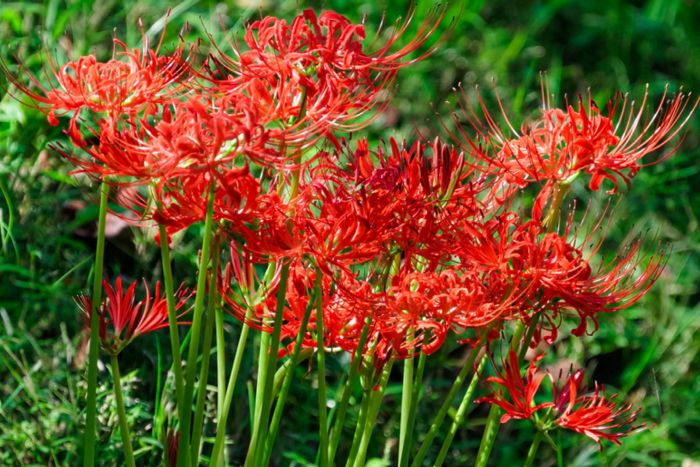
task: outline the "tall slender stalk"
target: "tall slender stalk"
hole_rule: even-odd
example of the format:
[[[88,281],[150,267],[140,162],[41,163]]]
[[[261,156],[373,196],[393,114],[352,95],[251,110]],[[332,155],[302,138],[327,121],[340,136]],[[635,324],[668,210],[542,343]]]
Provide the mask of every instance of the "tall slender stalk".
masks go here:
[[[405,465],[407,465],[410,457],[410,452],[413,446],[413,438],[415,427],[415,423],[422,386],[424,372],[427,359],[427,355],[421,351],[418,362],[418,367],[415,375],[413,387],[412,403],[410,413],[409,425],[406,442],[404,447],[405,453]]]
[[[468,358],[456,378],[452,386],[445,397],[444,401],[433,420],[428,432],[415,457],[411,465],[414,467],[420,467],[439,429],[457,394],[461,388],[467,376],[471,370],[477,355],[481,349],[481,345],[477,344],[472,350]]]
[[[286,303],[286,297],[287,281],[290,267],[289,263],[284,263],[281,269],[277,295],[277,303],[272,333],[269,337],[269,346],[267,350],[267,361],[258,384],[263,384],[262,397],[260,404],[260,416],[255,419],[251,441],[245,463],[245,467],[260,465],[259,460],[264,455],[265,434],[263,424],[267,425],[269,421],[269,414],[271,407],[275,369],[277,362],[277,353],[279,348],[283,314]]]
[[[252,428],[258,426],[262,411],[262,405],[264,386],[262,383],[265,379],[265,373],[268,367],[268,362],[270,357],[269,350],[271,343],[271,338],[270,334],[266,332],[262,332],[260,335],[257,362],[257,373],[255,390],[254,407],[252,415],[253,419]],[[265,318],[264,325],[269,325],[269,319]]]
[[[198,268],[198,278],[191,330],[191,335],[186,366],[183,419],[181,421],[181,443],[188,443],[190,439],[190,432],[192,405],[196,368],[197,357],[199,350],[199,345],[204,307],[204,301],[206,293],[207,267],[210,257],[210,249],[213,230],[213,213],[215,193],[215,185],[212,181],[208,195],[207,206],[201,252]],[[190,458],[186,460],[186,465],[191,464]],[[179,454],[179,466],[181,457]]]
[[[353,464],[359,450],[364,432],[364,428],[368,415],[369,408],[371,401],[371,397],[373,393],[373,384],[370,381],[363,389],[363,393],[360,405],[357,424],[354,433],[350,451],[346,464],[346,467],[351,467]]]
[[[459,427],[461,426],[464,420],[467,409],[472,399],[481,374],[488,359],[486,353],[482,358],[462,400],[459,406],[454,419],[449,429],[435,463],[435,467],[440,467],[444,462],[450,447]]]
[[[198,465],[198,459],[201,447],[200,442],[203,428],[204,416],[204,406],[206,398],[206,393],[210,361],[210,354],[215,317],[214,316],[217,311],[217,291],[216,282],[219,265],[219,255],[220,241],[217,239],[214,244],[209,280],[209,290],[206,314],[207,314],[204,339],[202,347],[202,362],[201,364],[197,396],[191,440],[192,458],[193,465]]]
[[[427,356],[425,353],[421,352],[418,359],[418,364],[412,385],[411,405],[410,405],[404,444],[403,447],[399,452],[399,467],[406,467],[409,461],[411,449],[413,446],[413,436],[415,428],[415,422],[422,385],[423,377]]]
[[[390,375],[394,360],[390,358],[383,368],[381,378],[377,387],[372,390],[366,418],[364,424],[361,441],[353,464],[354,467],[363,467],[365,464],[365,460],[372,432],[376,423],[377,416],[388,380]]]
[[[117,356],[113,354],[111,358],[112,373],[114,386],[114,392],[117,409],[118,418],[120,426],[120,431],[122,439],[126,465],[129,467],[135,467],[135,461],[131,441],[123,396],[121,386],[121,380]]]
[[[320,467],[326,467],[329,465],[328,450],[329,443],[328,436],[327,408],[326,389],[325,366],[324,334],[323,319],[323,305],[322,274],[321,270],[317,268],[314,288],[316,304],[316,323],[317,345],[318,379],[318,384],[319,388],[318,395],[319,425],[319,439]]]
[[[184,420],[184,381],[182,375],[182,359],[180,348],[179,330],[177,324],[177,316],[172,268],[166,228],[162,223],[159,227],[162,269],[166,299],[168,310],[168,320],[171,349],[173,363],[172,368],[175,383],[177,410],[180,421]],[[189,449],[189,442],[181,443],[180,449]],[[183,453],[184,457],[188,458],[190,453]]]
[[[298,362],[304,336],[307,328],[311,313],[314,307],[312,302],[309,302],[302,320],[298,335],[296,337],[294,349],[290,358],[291,365],[285,374],[283,383],[278,396],[265,445],[265,453],[263,465],[267,465],[270,459],[279,428],[279,425],[284,411],[284,407],[294,374],[293,370],[296,366]]]
[[[220,419],[225,398],[226,386],[226,367],[224,324],[224,313],[220,305],[217,309],[215,318],[216,334],[216,346],[217,368],[217,405],[216,420]],[[212,459],[213,464],[218,465],[224,459]],[[222,457],[224,454],[222,451]]]
[[[532,467],[541,441],[543,437],[542,431],[538,431],[534,438],[530,447],[528,451],[527,457],[524,464],[524,467]]]
[[[270,334],[263,331],[260,335],[257,363],[257,373],[255,391],[255,396],[253,400],[253,408],[251,411],[251,427],[255,428],[258,424],[261,416],[264,385],[259,383],[265,380],[265,372],[267,371],[270,354],[269,350],[271,343],[271,338]],[[271,262],[265,275],[267,277],[269,272],[274,271],[277,265]],[[263,325],[270,325],[270,318],[264,318]],[[263,279],[264,284],[271,281]]]
[[[347,378],[343,389],[340,404],[339,402],[330,441],[329,452],[329,463],[333,465],[336,452],[342,432],[345,418],[352,390],[358,375],[358,371],[362,358],[362,353],[369,334],[371,321],[368,317],[363,327],[358,341],[358,345],[354,352]]]
[[[490,408],[485,428],[479,448],[475,464],[476,467],[485,467],[487,463],[497,435],[499,426],[500,409],[497,405],[493,404]]]
[[[250,328],[245,322],[252,317],[252,309],[249,309],[243,324],[233,361],[231,370],[227,384],[223,405],[221,408],[217,423],[217,432],[211,458],[213,463],[222,460],[224,442],[226,430],[226,425],[228,416],[244,353]]]
[[[404,359],[404,364],[402,386],[401,411],[400,420],[399,445],[398,451],[399,453],[399,467],[405,467],[408,462],[407,455],[409,450],[407,444],[409,427],[411,415],[414,375],[414,357]],[[413,334],[410,330],[407,339],[411,339]]]
[[[99,316],[97,311],[102,299],[102,287],[105,240],[105,228],[109,190],[109,185],[103,180],[100,187],[100,194],[95,262],[93,274],[93,286],[91,306],[89,354],[88,367],[88,380],[85,435],[84,446],[84,467],[91,467],[95,465],[96,416],[97,365],[100,349],[99,340]]]
[[[226,386],[226,366],[225,346],[224,323],[224,313],[220,305],[216,310],[215,320],[216,336],[217,376],[217,417],[220,416],[225,394]]]

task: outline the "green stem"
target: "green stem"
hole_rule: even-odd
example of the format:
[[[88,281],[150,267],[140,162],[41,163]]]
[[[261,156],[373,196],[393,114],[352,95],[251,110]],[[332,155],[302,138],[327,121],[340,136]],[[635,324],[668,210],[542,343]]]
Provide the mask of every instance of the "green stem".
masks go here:
[[[219,253],[220,243],[217,239],[214,243],[212,259],[212,266],[209,271],[210,272],[209,283],[209,291],[207,303],[205,333],[202,348],[202,358],[197,395],[191,441],[191,449],[192,465],[198,465],[198,460],[201,447],[200,444],[204,420],[204,405],[205,405],[212,339],[216,311],[217,297],[217,291],[216,282],[219,265]]]
[[[542,431],[537,431],[537,432],[529,449],[525,462],[524,467],[531,467],[534,463],[535,457],[541,441],[543,437]]]
[[[99,323],[98,309],[101,303],[105,239],[105,228],[109,190],[109,185],[103,180],[100,187],[100,195],[98,221],[97,239],[93,280],[93,286],[91,306],[89,355],[87,380],[88,379],[84,456],[84,467],[91,467],[95,465],[96,416],[97,364],[100,350]]]
[[[185,415],[184,404],[184,387],[182,375],[182,359],[180,349],[179,329],[177,323],[177,315],[174,286],[170,254],[168,243],[166,227],[160,223],[159,227],[162,269],[166,299],[168,311],[168,319],[172,358],[172,369],[175,382],[177,409],[180,420],[184,420]],[[183,457],[189,458],[189,443],[181,435],[181,440],[179,450],[183,450]]]
[[[465,415],[468,407],[472,399],[481,374],[488,359],[486,353],[482,358],[475,373],[461,402],[454,419],[450,427],[437,458],[435,463],[435,467],[440,467],[444,462],[455,435],[464,421]]]
[[[269,355],[269,349],[271,342],[271,338],[270,334],[266,332],[262,332],[260,336],[257,364],[257,373],[256,382],[260,382],[264,381],[266,371],[268,367]],[[261,415],[264,385],[256,383],[254,401],[254,408],[251,412],[252,422],[250,427],[256,427],[259,423]],[[269,284],[272,279],[276,267],[276,263],[269,263],[262,282],[264,284]],[[267,326],[270,322],[269,318],[264,320],[263,324]]]
[[[273,329],[269,339],[269,346],[267,350],[267,361],[258,384],[263,384],[262,399],[260,406],[260,416],[256,418],[248,453],[246,457],[245,467],[256,466],[260,465],[259,460],[264,453],[265,435],[263,424],[267,425],[269,421],[269,413],[271,408],[274,377],[280,340],[284,309],[286,305],[286,290],[290,266],[288,262],[282,265],[277,294],[277,301]],[[256,407],[258,402],[256,397]]]
[[[135,467],[135,461],[128,426],[128,424],[121,386],[121,381],[117,355],[112,355],[111,358],[112,373],[114,385],[114,392],[122,440],[124,449],[125,460],[127,467]]]
[[[371,322],[368,317],[363,326],[356,350],[354,352],[348,375],[337,410],[330,442],[329,451],[329,463],[333,465],[336,451],[339,443],[343,428],[345,416],[348,408],[353,386],[357,378],[359,366],[362,359],[362,353],[369,334]]]
[[[262,411],[262,405],[264,386],[262,383],[265,379],[265,373],[268,367],[268,361],[270,357],[269,350],[271,343],[271,338],[270,334],[266,332],[261,332],[260,337],[257,364],[257,372],[254,403],[253,418],[254,422],[251,427],[256,427],[259,423]],[[264,322],[265,326],[269,325],[269,320],[266,318]]]
[[[357,424],[354,433],[350,451],[346,464],[346,467],[351,467],[353,464],[358,452],[364,432],[364,428],[368,415],[369,408],[373,391],[373,385],[371,381],[363,389],[363,393],[360,405]]]
[[[363,467],[365,464],[365,460],[371,436],[376,420],[383,396],[391,371],[394,359],[389,359],[384,368],[382,374],[378,387],[372,390],[370,401],[360,444],[353,466],[356,467]]]
[[[304,316],[303,316],[300,329],[295,341],[294,349],[290,358],[290,366],[286,373],[278,396],[269,430],[269,434],[266,439],[265,450],[264,465],[269,462],[278,432],[280,423],[283,413],[283,411],[294,374],[293,370],[296,366],[298,362],[303,340],[308,324],[313,306],[311,301],[306,308]]]
[[[413,387],[412,402],[410,410],[410,418],[408,424],[408,430],[407,437],[404,448],[405,451],[403,457],[406,466],[408,463],[411,449],[413,445],[413,437],[415,426],[415,422],[423,379],[423,375],[427,358],[425,353],[421,352],[418,361],[418,366],[414,380]]]
[[[500,407],[492,403],[489,413],[484,431],[477,456],[476,467],[482,467],[486,465],[495,441],[500,425]],[[525,329],[525,325],[522,321],[518,321],[515,328],[510,344],[510,350],[519,353],[521,350],[521,342]],[[525,347],[530,343],[523,343],[522,346]]]
[[[217,421],[221,416],[224,404],[226,387],[226,370],[225,366],[226,362],[225,349],[224,322],[224,313],[220,305],[216,311],[215,321],[216,331],[216,338],[217,374],[217,411],[216,415]],[[212,462],[216,465],[220,465],[224,459],[214,459],[213,457]],[[224,454],[222,451],[222,457]]]
[[[318,376],[319,391],[318,396],[319,424],[319,437],[320,467],[328,467],[329,463],[328,453],[328,447],[329,443],[328,436],[327,405],[325,367],[324,333],[323,320],[323,307],[322,272],[317,267],[315,281],[316,317]]]
[[[240,368],[245,351],[245,348],[250,328],[244,321],[234,357],[223,403],[217,423],[217,432],[211,458],[214,460],[222,459],[227,419],[229,413]],[[246,321],[252,317],[252,308],[247,311]]]
[[[213,215],[215,184],[212,182],[209,192],[201,252],[198,269],[198,278],[191,330],[191,335],[186,366],[186,371],[183,418],[181,422],[181,436],[190,439],[190,427],[196,367],[204,308],[204,301],[206,293],[207,268],[210,258],[210,249],[214,224]]]
[[[562,203],[569,191],[571,186],[570,183],[560,182],[554,188],[554,197],[549,207],[546,215],[541,224],[546,227],[548,231],[552,231],[555,227],[554,222],[557,218],[560,212]]]
[[[543,432],[544,439],[551,445],[556,454],[557,462],[558,467],[564,467],[563,453],[561,448],[560,443],[556,443],[551,437],[547,431]],[[560,437],[561,431],[557,431],[557,438],[560,442]],[[602,460],[607,461],[607,458]],[[607,464],[610,462],[604,462]]]
[[[452,386],[448,392],[442,405],[432,422],[428,432],[415,457],[411,465],[415,467],[421,466],[424,459],[428,452],[433,440],[437,434],[441,425],[453,402],[471,370],[477,355],[481,349],[481,344],[476,344],[456,378]]]
[[[273,386],[272,401],[279,397],[278,396],[284,383],[286,376],[292,365],[291,359],[287,359],[276,371],[273,381]],[[310,359],[314,354],[314,350],[310,348],[303,348],[299,353],[296,365],[300,364],[306,360]],[[271,431],[267,430],[268,434]]]
[[[399,467],[404,467],[408,465],[408,461],[407,456],[409,449],[407,445],[409,428],[411,415],[413,390],[414,374],[414,358],[411,357],[404,360],[404,366],[402,386],[401,412],[400,421],[399,448]],[[411,339],[413,333],[409,332],[408,339]]]
[[[477,456],[475,466],[478,467],[485,467],[490,456],[499,427],[500,409],[497,405],[493,404],[490,408],[485,428]]]
[[[220,307],[217,308],[215,319],[216,332],[217,374],[217,419],[221,414],[221,409],[223,405],[226,387],[225,350],[224,319],[223,309],[222,311]]]

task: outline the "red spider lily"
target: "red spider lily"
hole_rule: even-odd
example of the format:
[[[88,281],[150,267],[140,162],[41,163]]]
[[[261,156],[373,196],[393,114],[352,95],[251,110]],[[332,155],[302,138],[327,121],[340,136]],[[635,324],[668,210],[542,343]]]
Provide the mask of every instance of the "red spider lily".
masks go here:
[[[153,123],[153,116],[134,117],[116,127],[113,121],[103,119],[99,123],[99,130],[87,141],[98,140],[98,145],[89,145],[82,136],[72,137],[73,143],[86,151],[90,158],[86,160],[68,155],[66,150],[59,151],[79,167],[78,171],[101,177],[135,178],[139,183],[144,183],[205,172],[227,172],[245,166],[250,161],[268,161],[282,158],[269,142],[278,132],[274,130],[267,130],[260,125],[258,117],[246,108],[245,101],[241,98],[234,104],[231,99],[196,96],[181,102],[177,100],[164,109],[159,120]]]
[[[528,265],[535,281],[539,294],[535,296],[541,305],[546,321],[543,326],[549,328],[549,341],[556,337],[557,327],[555,320],[559,314],[568,314],[572,311],[579,316],[579,325],[571,332],[575,335],[580,336],[587,332],[589,321],[594,324],[594,332],[598,327],[597,313],[623,310],[637,302],[650,288],[663,270],[663,255],[658,253],[648,258],[640,253],[641,241],[635,242],[609,262],[602,262],[595,270],[589,260],[597,251],[601,244],[594,246],[593,251],[585,255],[581,249],[557,234],[549,233],[543,236],[534,249],[529,250],[533,255],[528,260]],[[589,242],[588,238],[582,244]]]
[[[144,142],[139,149],[145,153],[154,153],[166,158],[172,158],[178,161],[178,169],[169,175],[173,176],[205,171],[215,171],[220,167],[227,168],[240,163],[242,159],[247,161],[264,162],[283,158],[267,144],[279,132],[262,127],[265,121],[241,95],[234,98],[191,98],[181,103],[176,103],[160,122],[154,128],[150,139]]]
[[[249,229],[241,232],[246,241],[245,248],[255,255],[256,260],[261,261],[268,259],[280,260],[284,258],[300,260],[305,254],[304,243],[305,232],[299,220],[308,207],[304,204],[304,200],[300,196],[286,203],[276,192],[259,195],[253,221],[249,225]]]
[[[642,425],[632,426],[640,409],[634,410],[632,404],[623,404],[618,406],[615,400],[616,394],[606,400],[603,387],[595,383],[595,392],[591,395],[578,395],[582,379],[575,374],[570,377],[567,385],[559,396],[556,406],[559,415],[555,422],[558,426],[578,432],[589,437],[598,443],[602,450],[601,438],[607,439],[616,444],[620,444],[620,438],[628,435],[632,432],[638,430]],[[557,396],[555,392],[555,401]]]
[[[542,354],[531,361],[524,381],[520,374],[520,366],[518,354],[510,349],[508,359],[504,363],[501,375],[486,378],[486,382],[490,383],[494,395],[480,399],[476,402],[487,402],[498,405],[506,412],[501,418],[501,423],[505,423],[511,419],[530,419],[537,411],[555,406],[552,402],[547,402],[536,404],[534,398],[547,374],[543,372],[538,373],[537,362],[543,358]],[[507,390],[507,395],[502,391]]]
[[[481,398],[478,402],[487,402],[498,405],[506,412],[501,418],[501,424],[513,419],[533,419],[535,413],[543,409],[549,409],[536,421],[540,429],[548,430],[556,426],[572,430],[585,435],[599,443],[602,449],[601,439],[604,438],[620,445],[619,439],[640,428],[640,426],[631,427],[639,411],[633,410],[630,404],[615,405],[615,395],[606,400],[603,388],[596,384],[594,395],[578,395],[583,379],[583,370],[578,370],[572,374],[561,389],[553,384],[553,401],[536,404],[534,400],[547,373],[542,372],[538,373],[537,364],[544,356],[540,354],[531,361],[525,379],[521,378],[518,357],[512,349],[500,376],[486,378],[487,382],[492,383],[493,396]],[[508,390],[506,395],[501,388]]]
[[[156,282],[155,292],[152,296],[144,279],[146,295],[143,300],[135,302],[137,281],[133,282],[125,292],[122,277],[118,276],[113,287],[106,280],[102,282],[105,292],[105,299],[97,309],[100,322],[100,337],[103,348],[112,355],[116,355],[133,340],[138,336],[164,328],[168,326],[168,313],[166,297],[160,295],[160,282]],[[80,295],[77,300],[88,326],[91,318],[92,306],[91,299],[85,295]],[[176,309],[180,311],[178,318],[184,315],[188,310],[182,310],[191,294],[181,287],[177,294]],[[177,324],[189,324],[184,321]]]
[[[651,114],[646,107],[649,92],[645,93],[638,108],[625,97],[610,101],[605,114],[597,107],[589,95],[585,103],[580,98],[577,108],[569,104],[563,109],[551,107],[547,83],[543,81],[542,90],[543,100],[542,115],[517,131],[506,115],[501,102],[499,102],[507,130],[503,130],[486,108],[484,101],[479,99],[484,118],[478,117],[465,98],[463,112],[469,123],[479,134],[479,141],[473,141],[461,127],[456,138],[466,141],[472,155],[487,162],[499,181],[494,185],[501,190],[500,198],[507,198],[514,190],[535,182],[545,182],[539,198],[547,198],[553,193],[555,184],[568,183],[583,171],[590,175],[589,188],[595,192],[606,179],[613,185],[609,193],[617,192],[619,178],[628,184],[642,166],[657,162],[671,155],[679,146],[674,146],[652,162],[640,162],[670,143],[682,130],[698,104],[682,92],[668,99],[665,91],[657,108]],[[539,205],[544,205],[544,199],[538,199]]]
[[[58,123],[57,116],[71,113],[73,126],[80,110],[85,109],[98,114],[105,114],[114,119],[122,115],[131,116],[143,112],[150,113],[154,106],[168,102],[174,97],[182,93],[184,89],[182,82],[188,80],[191,60],[195,46],[190,47],[189,56],[185,56],[185,45],[181,43],[168,55],[159,55],[160,44],[153,50],[147,48],[147,42],[143,51],[136,49],[131,50],[122,42],[115,38],[114,43],[113,57],[106,62],[99,62],[94,55],[84,56],[59,67],[50,62],[51,72],[59,85],[54,88],[44,88],[35,77],[30,76],[31,81],[40,90],[36,93],[13,77],[13,83],[17,85],[21,91],[39,103],[48,113],[48,121],[54,125]]]
[[[635,242],[615,258],[596,267],[591,262],[602,243],[592,243],[592,234],[577,240],[573,227],[573,215],[569,217],[563,233],[547,232],[538,221],[520,222],[520,216],[506,211],[485,223],[470,222],[470,225],[462,224],[468,234],[455,239],[452,251],[460,260],[503,286],[517,288],[512,293],[513,308],[521,307],[520,317],[528,321],[536,313],[545,318],[540,324],[540,330],[546,330],[546,340],[555,340],[560,325],[559,317],[571,314],[579,318],[579,325],[571,332],[580,336],[588,331],[589,322],[594,323],[594,330],[598,328],[597,313],[623,310],[632,305],[646,293],[662,271],[663,257],[660,253],[646,259],[640,252],[641,241]],[[584,253],[582,245],[593,246],[589,252]]]
[[[326,322],[329,343],[351,351],[355,350],[358,338],[367,319],[371,319],[367,349],[365,353],[372,354],[380,365],[389,358],[407,358],[419,352],[431,355],[441,347],[449,333],[462,334],[467,329],[482,330],[510,313],[510,294],[493,290],[468,269],[451,268],[436,272],[401,271],[391,281],[384,292],[375,292],[384,275],[376,272],[361,280],[344,270],[334,276],[335,290],[329,295],[324,318]]]
[[[364,126],[367,122],[347,126],[346,122],[373,108],[382,93],[392,81],[397,70],[428,55],[430,50],[411,60],[406,57],[422,46],[434,34],[445,10],[434,12],[426,18],[411,42],[397,51],[391,52],[392,47],[406,31],[413,14],[393,32],[384,46],[373,52],[363,51],[364,26],[353,24],[343,16],[329,10],[318,16],[311,10],[306,10],[290,22],[273,17],[267,17],[253,23],[248,27],[244,39],[249,50],[239,52],[237,46],[232,46],[236,53],[232,58],[219,51],[214,60],[229,75],[225,80],[214,79],[215,84],[226,93],[245,93],[251,97],[253,102],[270,111],[270,117],[291,126],[289,141],[315,140],[317,135],[326,133],[328,128],[340,128],[347,131]],[[301,120],[311,125],[301,125]]]
[[[316,257],[319,264],[344,262],[348,263],[364,261],[377,256],[399,250],[408,258],[418,255],[436,261],[446,256],[453,237],[458,234],[457,219],[469,219],[479,212],[478,194],[482,188],[482,181],[474,179],[472,170],[465,166],[463,154],[437,140],[430,144],[400,145],[392,139],[387,149],[380,147],[371,153],[365,140],[361,140],[353,153],[335,155],[338,165],[344,156],[348,159],[345,168],[331,167],[315,172],[302,196],[308,197],[310,205],[318,206],[316,215],[308,216],[306,222],[308,251]]]
[[[377,337],[384,351],[391,349],[396,357],[405,358],[419,351],[429,355],[441,347],[449,333],[462,334],[468,329],[479,331],[485,329],[495,322],[511,317],[513,302],[512,292],[516,287],[505,288],[496,286],[487,278],[482,277],[478,271],[463,264],[442,267],[440,272],[423,271],[417,272],[404,265],[392,281],[373,306],[372,316],[377,328]]]

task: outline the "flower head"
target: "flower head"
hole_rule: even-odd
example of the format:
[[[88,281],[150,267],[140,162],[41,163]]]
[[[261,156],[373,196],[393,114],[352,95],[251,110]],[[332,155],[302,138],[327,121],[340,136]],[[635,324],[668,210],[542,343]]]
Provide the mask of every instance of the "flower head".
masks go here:
[[[501,375],[487,378],[486,382],[490,383],[493,392],[492,396],[481,398],[478,402],[487,402],[498,405],[506,412],[501,418],[501,423],[505,423],[511,419],[530,419],[536,411],[554,406],[552,402],[535,403],[534,398],[539,389],[542,382],[547,374],[543,372],[538,372],[537,364],[543,357],[539,356],[531,361],[524,379],[520,376],[520,368],[519,359],[515,351],[511,350],[504,364]]]
[[[154,295],[151,294],[145,282],[146,292],[145,298],[137,302],[135,297],[136,293],[137,281],[133,281],[125,291],[122,277],[118,276],[113,286],[107,281],[102,281],[105,292],[105,300],[94,310],[99,314],[100,330],[99,334],[103,348],[110,354],[116,355],[134,339],[139,336],[168,326],[168,309],[166,297],[161,295],[160,282],[156,283]],[[85,295],[81,295],[76,299],[89,327],[93,307],[91,299]],[[182,310],[191,294],[181,287],[177,295],[176,310]],[[184,310],[179,313],[179,318],[188,310]],[[178,324],[188,324],[183,322]]]
[[[558,392],[555,386],[554,398],[558,415],[555,421],[557,426],[574,431],[589,437],[599,444],[602,450],[601,439],[607,439],[616,444],[620,444],[619,439],[640,428],[641,425],[633,426],[640,409],[634,410],[632,405],[627,403],[619,405],[615,402],[616,394],[606,399],[604,388],[596,383],[594,393],[579,395],[583,378],[579,371],[570,376],[563,389]]]
[[[601,438],[607,439],[619,445],[619,439],[640,428],[633,425],[639,410],[634,410],[631,404],[617,404],[614,395],[606,399],[603,388],[596,383],[594,393],[579,395],[584,377],[582,370],[578,370],[569,376],[561,388],[554,384],[551,374],[537,371],[537,363],[544,357],[540,354],[531,361],[525,378],[521,378],[519,360],[515,352],[511,350],[500,375],[486,379],[490,384],[494,395],[482,398],[477,402],[487,402],[498,405],[506,412],[501,418],[501,424],[513,419],[529,419],[536,423],[539,430],[547,431],[558,427],[575,431],[589,437],[599,443],[602,450]],[[535,404],[535,396],[539,391],[543,380],[547,374],[552,382],[553,392],[551,401]],[[535,414],[544,409],[549,409],[545,411]]]
[[[30,76],[32,82],[38,89],[37,93],[8,74],[21,91],[39,103],[40,107],[48,113],[49,122],[54,125],[58,123],[57,116],[67,114],[72,116],[72,124],[77,119],[80,111],[86,109],[96,114],[104,114],[111,118],[130,116],[153,109],[156,105],[163,104],[183,91],[182,82],[189,77],[190,57],[185,55],[184,45],[181,44],[169,54],[159,54],[159,45],[155,50],[145,47],[143,51],[131,49],[118,39],[113,38],[114,48],[112,58],[105,62],[98,61],[94,55],[84,56],[60,66],[50,62],[51,71],[57,83],[54,88],[47,88],[41,85],[36,77]]]
[[[533,183],[543,183],[542,196],[551,196],[553,185],[570,182],[580,174],[589,175],[589,188],[596,192],[607,180],[610,193],[617,192],[620,180],[628,185],[642,166],[655,163],[672,154],[678,148],[677,144],[652,160],[648,158],[671,143],[688,121],[698,103],[682,92],[669,97],[666,90],[657,107],[649,111],[647,104],[648,90],[643,96],[638,106],[626,96],[613,98],[604,110],[600,109],[589,95],[586,99],[580,97],[576,106],[568,104],[562,108],[552,107],[547,82],[542,80],[542,107],[540,115],[517,130],[506,115],[503,104],[499,102],[505,125],[501,125],[489,113],[482,98],[479,102],[484,118],[480,118],[464,97],[464,117],[479,134],[475,141],[461,127],[456,138],[466,141],[472,155],[488,164],[491,172],[498,180],[495,184],[502,192],[500,197],[507,197],[515,190]]]
[[[220,50],[214,58],[217,69],[212,80],[224,93],[249,95],[253,103],[266,109],[270,119],[288,126],[287,142],[315,141],[317,137],[332,129],[353,130],[365,125],[367,121],[347,124],[368,111],[375,110],[382,94],[391,85],[397,70],[428,55],[432,48],[413,59],[407,58],[431,38],[444,14],[444,10],[436,10],[428,15],[413,38],[407,45],[392,51],[393,46],[405,33],[413,14],[408,14],[408,20],[397,26],[383,46],[373,51],[367,50],[365,25],[352,23],[349,19],[333,11],[325,11],[318,15],[308,8],[291,21],[269,16],[254,22],[247,28],[244,39],[247,50],[241,50],[234,45],[235,54],[228,56]]]

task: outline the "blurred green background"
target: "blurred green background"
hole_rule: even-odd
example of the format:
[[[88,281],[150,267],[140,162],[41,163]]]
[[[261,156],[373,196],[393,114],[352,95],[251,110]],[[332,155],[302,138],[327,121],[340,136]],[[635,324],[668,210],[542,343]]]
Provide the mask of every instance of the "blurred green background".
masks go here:
[[[537,110],[540,103],[540,71],[547,72],[550,91],[562,99],[590,91],[600,107],[618,90],[640,99],[648,83],[651,96],[659,99],[665,87],[700,92],[700,5],[690,0],[582,1],[574,0],[451,2],[439,32],[448,35],[430,58],[400,72],[395,95],[386,113],[368,130],[376,138],[438,135],[457,105],[459,84],[473,97],[475,84],[484,87],[487,102],[493,102],[493,82],[516,126]],[[85,180],[68,176],[69,166],[46,146],[63,138],[60,129],[48,126],[43,115],[7,95],[7,81],[0,83],[0,465],[75,465],[79,458],[85,336],[72,297],[87,287],[91,269],[96,214],[93,190]],[[590,440],[574,436],[560,438],[563,466],[624,465],[700,465],[700,358],[699,278],[700,270],[698,219],[700,212],[700,115],[691,120],[685,140],[673,158],[643,170],[616,205],[615,223],[606,246],[613,249],[631,234],[649,231],[667,247],[668,267],[646,298],[629,310],[604,317],[597,335],[579,340],[567,336],[555,345],[551,360],[573,361],[586,366],[596,379],[640,405],[646,430],[601,453]],[[267,14],[290,18],[302,8],[333,9],[359,22],[365,16],[370,38],[384,15],[386,27],[409,9],[401,0],[287,2],[243,0],[228,2],[186,0],[180,3],[141,1],[7,1],[0,3],[0,57],[20,79],[31,71],[41,82],[49,82],[48,54],[57,63],[89,52],[107,60],[114,34],[135,48],[141,41],[140,17],[147,35],[156,41],[165,26],[166,49],[182,30],[189,40],[208,35],[223,45],[226,32],[236,37],[245,21]],[[166,382],[152,376],[165,366],[166,340],[156,334],[129,348],[122,358],[135,443],[143,466],[160,463],[167,400],[154,406],[155,394]],[[306,390],[312,377],[301,367],[292,403],[304,411],[290,411],[279,444],[275,465],[312,465],[316,446],[315,393]],[[134,277],[158,277],[157,249],[148,235],[125,228],[116,221],[107,248],[107,268]],[[458,347],[430,358],[417,432],[422,433],[464,356]],[[391,465],[398,435],[400,376],[394,375],[370,450],[374,466]],[[120,443],[107,371],[101,366],[100,409],[101,458],[106,465],[120,465]],[[520,465],[532,434],[527,425],[515,422],[501,428],[491,465]],[[478,444],[486,412],[475,406],[468,424],[457,436],[446,465],[469,465]],[[176,272],[183,279],[195,269],[197,231],[186,233],[175,256]],[[418,1],[410,31],[415,31],[434,4]],[[557,465],[555,453],[546,446],[540,450],[541,465]],[[347,362],[340,356],[329,363],[333,382]],[[234,440],[247,440],[246,423],[231,427]],[[234,411],[245,414],[247,402],[241,387]],[[604,205],[605,196],[591,197],[594,207]],[[229,454],[233,460],[242,448],[234,446]],[[590,198],[581,186],[576,198]],[[166,28],[165,10],[172,7]],[[232,336],[239,329],[229,321]]]

